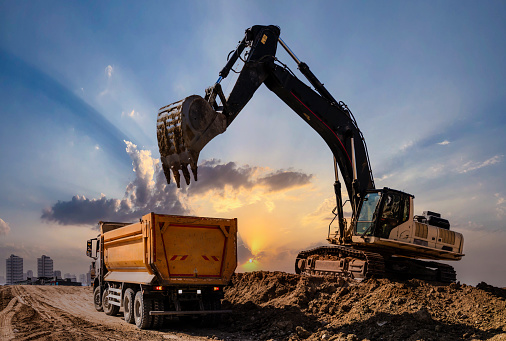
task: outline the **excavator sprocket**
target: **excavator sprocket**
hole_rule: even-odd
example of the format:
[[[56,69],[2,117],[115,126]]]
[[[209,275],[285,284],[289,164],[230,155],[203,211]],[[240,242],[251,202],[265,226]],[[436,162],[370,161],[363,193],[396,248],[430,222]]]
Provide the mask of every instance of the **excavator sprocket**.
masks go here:
[[[206,144],[216,136],[225,131],[227,126],[225,115],[215,111],[205,99],[198,95],[194,95],[186,98],[163,107],[159,109],[157,121],[157,137],[163,170],[169,184],[171,170],[177,185],[180,188],[180,169],[188,186],[190,183],[190,173],[187,166],[189,166],[193,174],[195,182],[197,179],[197,163],[200,152]]]

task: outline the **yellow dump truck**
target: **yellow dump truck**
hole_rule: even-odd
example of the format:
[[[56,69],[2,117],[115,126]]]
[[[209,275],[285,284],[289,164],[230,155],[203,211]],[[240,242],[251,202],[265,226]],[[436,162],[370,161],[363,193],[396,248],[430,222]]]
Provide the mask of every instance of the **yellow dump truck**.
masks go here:
[[[206,325],[218,323],[220,314],[227,311],[221,310],[221,300],[223,296],[223,287],[228,284],[237,266],[237,219],[225,219],[168,215],[151,213],[142,217],[138,223],[100,222],[100,235],[87,241],[87,255],[93,259],[92,267],[96,275],[93,284],[94,288],[93,301],[96,309],[110,315],[116,315],[123,308],[125,321],[136,324],[139,329],[160,328],[167,316],[182,319],[195,319]]]

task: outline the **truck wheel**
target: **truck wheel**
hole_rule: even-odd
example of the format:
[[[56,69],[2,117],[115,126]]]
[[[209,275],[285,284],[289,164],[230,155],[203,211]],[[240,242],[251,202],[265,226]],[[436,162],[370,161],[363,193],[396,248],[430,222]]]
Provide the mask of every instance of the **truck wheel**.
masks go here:
[[[94,302],[94,306],[97,311],[102,312],[103,310],[101,297],[100,292],[100,287],[98,286],[94,289],[93,298]]]
[[[152,309],[152,305],[153,301],[144,297],[142,291],[138,291],[135,296],[134,303],[134,314],[135,322],[136,326],[140,329],[147,329],[152,326],[153,318],[148,314]]]
[[[128,288],[125,292],[123,301],[124,303],[124,319],[127,323],[131,323],[131,324],[135,323],[134,310],[134,306],[135,294],[133,290],[134,289]]]
[[[105,314],[112,316],[116,315],[119,311],[120,307],[109,303],[109,299],[107,297],[109,293],[109,291],[110,290],[106,289],[103,294],[102,299],[102,304]]]

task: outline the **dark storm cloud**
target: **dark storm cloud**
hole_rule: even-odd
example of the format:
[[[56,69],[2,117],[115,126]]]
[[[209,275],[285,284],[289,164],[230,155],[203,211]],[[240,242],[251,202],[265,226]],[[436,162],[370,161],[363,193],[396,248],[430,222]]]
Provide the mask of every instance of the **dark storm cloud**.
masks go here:
[[[198,175],[199,181],[192,183],[188,188],[189,194],[197,194],[204,193],[210,190],[223,189],[227,186],[231,186],[233,189],[246,188],[250,188],[254,185],[253,174],[257,168],[248,166],[239,167],[235,162],[229,162],[223,165],[220,160],[213,159],[204,161],[198,168]]]
[[[309,184],[313,176],[300,172],[280,170],[261,177],[256,177],[261,168],[249,166],[239,166],[234,162],[229,162],[223,165],[220,160],[206,160],[198,167],[199,181],[192,183],[188,188],[189,194],[200,194],[212,190],[223,190],[227,185],[235,190],[242,188],[248,189],[259,185],[267,187],[267,192],[275,192],[290,189]]]
[[[267,186],[269,192],[274,192],[305,185],[309,184],[312,178],[312,175],[299,172],[289,171],[279,171],[259,179],[258,181],[259,183]]]

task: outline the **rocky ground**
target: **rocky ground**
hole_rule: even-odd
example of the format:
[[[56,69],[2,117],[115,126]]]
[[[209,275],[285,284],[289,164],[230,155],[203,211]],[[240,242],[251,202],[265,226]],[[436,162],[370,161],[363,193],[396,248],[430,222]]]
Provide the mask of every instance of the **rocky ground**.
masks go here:
[[[221,325],[212,329],[197,327],[191,322],[182,324],[178,321],[168,321],[160,331],[144,331],[124,322],[121,314],[112,317],[95,311],[91,299],[91,287],[6,286],[0,288],[0,340],[210,340],[413,340],[506,340],[506,289],[493,287],[481,282],[477,287],[457,284],[444,285],[416,280],[397,282],[381,279],[372,279],[359,283],[329,278],[314,278],[278,272],[253,272],[235,275],[231,286],[226,289],[223,308],[233,310],[232,314],[224,316]]]

